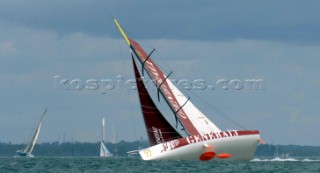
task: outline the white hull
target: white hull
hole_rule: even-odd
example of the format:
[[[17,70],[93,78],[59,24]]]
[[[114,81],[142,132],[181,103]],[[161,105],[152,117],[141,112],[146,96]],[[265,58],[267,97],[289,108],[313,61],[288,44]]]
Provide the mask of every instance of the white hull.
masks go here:
[[[252,159],[261,135],[257,134],[255,135],[250,135],[234,136],[226,138],[214,139],[193,143],[191,143],[181,147],[167,150],[168,151],[163,152],[163,144],[159,144],[139,151],[139,153],[143,160],[201,160],[200,157],[203,153],[210,151],[214,152],[216,155],[223,153],[227,153],[232,156],[228,158],[221,158],[215,157],[211,160],[250,160]],[[212,146],[210,147],[204,147],[206,146]]]
[[[16,155],[16,157],[33,157],[35,156],[30,153],[25,152],[20,150],[17,150]]]

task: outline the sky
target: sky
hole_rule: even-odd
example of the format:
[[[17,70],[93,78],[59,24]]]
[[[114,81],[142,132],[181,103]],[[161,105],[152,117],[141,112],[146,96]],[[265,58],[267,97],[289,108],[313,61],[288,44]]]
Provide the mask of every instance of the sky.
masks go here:
[[[220,81],[230,81],[235,80],[244,82],[248,79],[259,79],[263,81],[262,88],[256,89],[241,88],[236,90],[231,84],[228,89],[193,89],[189,90],[182,87],[182,91],[222,130],[241,128],[227,119],[231,119],[247,129],[256,129],[260,131],[262,139],[271,144],[286,144],[320,146],[320,140],[316,134],[320,129],[319,101],[320,75],[320,22],[319,1],[276,0],[264,1],[245,0],[241,1],[192,1],[90,0],[60,0],[52,1],[30,0],[0,0],[0,142],[24,143],[30,139],[44,110],[48,108],[47,116],[38,142],[70,141],[89,142],[99,142],[101,134],[101,118],[106,117],[106,139],[133,141],[147,138],[140,108],[137,92],[123,83],[134,77],[129,49],[113,23],[113,17],[117,18],[129,37],[138,40],[147,52],[156,49],[153,59],[167,72],[173,71],[176,80],[187,79],[191,81],[201,79],[213,85]],[[94,90],[77,88],[78,81],[85,83],[87,87],[93,86],[85,82],[90,79],[98,82],[100,89]],[[174,125],[174,119],[164,105],[163,112]],[[108,89],[106,79],[119,84],[114,88]],[[60,81],[68,79],[69,83],[61,86]],[[210,104],[206,106],[198,97]]]

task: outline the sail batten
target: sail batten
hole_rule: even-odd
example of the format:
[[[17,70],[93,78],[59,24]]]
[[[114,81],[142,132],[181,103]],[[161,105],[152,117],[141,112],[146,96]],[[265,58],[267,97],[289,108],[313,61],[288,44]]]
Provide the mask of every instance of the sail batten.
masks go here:
[[[204,134],[212,132],[220,132],[222,131],[200,111],[187,97],[183,95],[179,89],[174,86],[170,80],[168,80],[168,83],[173,92],[173,93],[176,97],[179,104],[184,106],[181,107],[181,109],[188,115],[190,115],[188,117],[193,124],[194,124],[200,134]]]

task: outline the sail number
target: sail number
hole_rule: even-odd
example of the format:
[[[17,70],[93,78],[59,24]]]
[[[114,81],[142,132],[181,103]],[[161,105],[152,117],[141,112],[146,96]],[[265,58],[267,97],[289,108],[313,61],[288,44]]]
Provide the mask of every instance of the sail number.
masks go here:
[[[151,157],[152,156],[152,152],[149,148],[148,150],[145,150],[144,153],[146,156],[147,157]]]

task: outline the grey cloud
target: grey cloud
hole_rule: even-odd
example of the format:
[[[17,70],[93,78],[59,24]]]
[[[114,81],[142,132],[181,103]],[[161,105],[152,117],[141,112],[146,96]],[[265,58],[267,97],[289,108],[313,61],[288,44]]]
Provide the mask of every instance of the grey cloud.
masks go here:
[[[175,39],[212,40],[226,40],[243,38],[246,39],[264,39],[279,40],[293,42],[319,42],[320,37],[319,28],[320,13],[318,11],[319,1],[251,1],[202,1],[198,3],[182,1],[129,1],[103,1],[99,0],[89,1],[80,0],[62,1],[45,1],[34,0],[32,1],[5,1],[0,3],[1,7],[0,13],[2,18],[17,24],[29,27],[51,30],[61,34],[66,34],[76,32],[82,32],[92,35],[106,35],[114,37],[116,32],[111,19],[113,16],[118,17],[121,23],[133,33],[137,34],[139,38],[144,39],[170,38]]]

